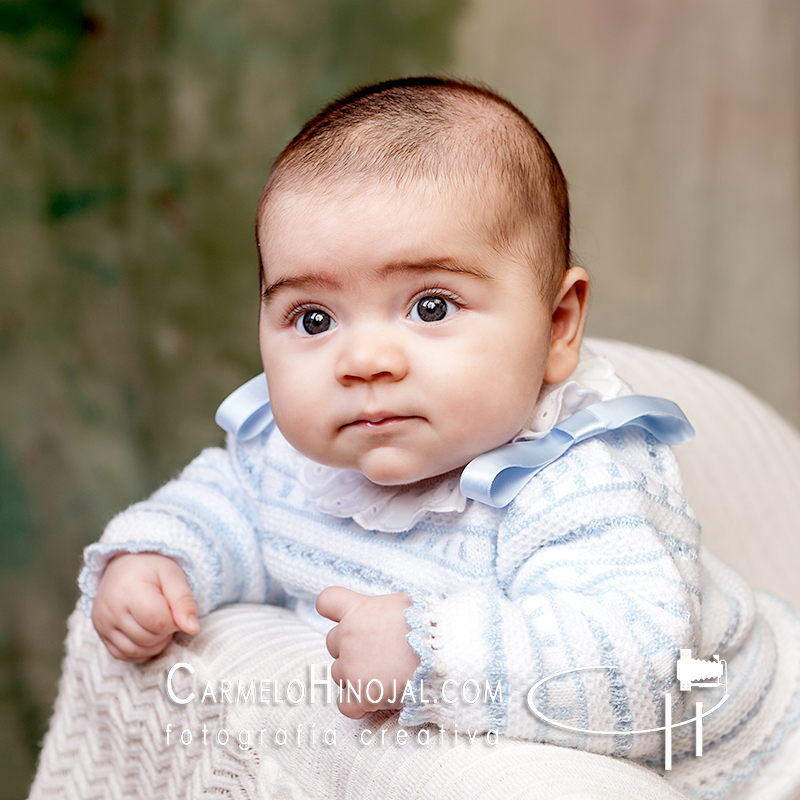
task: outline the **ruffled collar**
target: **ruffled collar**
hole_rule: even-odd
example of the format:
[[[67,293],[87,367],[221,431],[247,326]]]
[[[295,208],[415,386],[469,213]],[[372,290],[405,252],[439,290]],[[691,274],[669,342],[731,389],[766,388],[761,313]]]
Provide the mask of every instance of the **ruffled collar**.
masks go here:
[[[578,411],[596,402],[632,393],[631,388],[619,378],[612,365],[605,357],[594,354],[584,345],[581,350],[581,358],[577,367],[567,380],[558,384],[544,384],[541,390],[534,411],[525,428],[514,440],[540,438],[548,433],[553,427]]]
[[[402,532],[410,529],[428,512],[460,512],[465,509],[467,500],[458,488],[461,469],[412,484],[400,486],[382,486],[373,483],[359,472],[330,467],[306,460],[298,475],[300,483],[306,490],[308,501],[320,512],[341,518],[351,518],[364,529],[385,532]],[[619,378],[608,360],[591,352],[584,345],[578,367],[567,380],[559,384],[544,384],[532,416],[515,440],[540,438],[569,416],[595,402],[631,393],[631,389]]]

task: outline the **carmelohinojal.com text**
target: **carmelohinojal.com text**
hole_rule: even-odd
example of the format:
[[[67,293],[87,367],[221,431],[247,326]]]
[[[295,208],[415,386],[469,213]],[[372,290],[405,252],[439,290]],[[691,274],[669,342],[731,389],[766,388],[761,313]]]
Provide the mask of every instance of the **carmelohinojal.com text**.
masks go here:
[[[409,702],[413,704],[441,703],[450,705],[459,702],[469,704],[502,702],[502,685],[499,681],[493,686],[489,681],[479,682],[470,678],[460,684],[450,678],[444,681],[437,697],[427,698],[423,681],[406,681],[402,688],[394,680],[387,691],[379,680],[373,679],[363,685],[360,679],[356,683],[336,684],[331,677],[330,665],[326,665],[322,675],[317,675],[314,665],[310,665],[307,682],[296,678],[283,685],[274,680],[263,679],[206,681],[199,702],[204,703],[228,703],[291,704],[323,702],[329,704],[334,701],[334,693],[350,702],[363,700],[375,704],[385,701],[392,704]],[[189,663],[177,662],[169,671],[167,677],[167,693],[171,701],[182,706],[198,699],[194,691],[178,695],[173,682],[178,669],[194,674],[194,669]],[[321,700],[319,690],[323,690]]]
[[[369,703],[389,702],[434,703],[453,704],[459,702],[468,704],[502,702],[502,684],[467,680],[460,684],[452,680],[444,680],[437,697],[427,697],[423,681],[407,681],[401,688],[395,680],[387,690],[378,680],[338,685],[333,681],[328,664],[319,672],[310,664],[306,682],[296,677],[284,685],[269,679],[221,679],[204,682],[201,694],[199,685],[194,692],[188,687],[178,688],[175,684],[179,670],[185,684],[186,673],[194,674],[194,668],[186,662],[177,662],[167,673],[166,689],[169,700],[179,705],[197,702],[208,704],[267,704],[332,703],[339,697],[360,702],[364,699]],[[197,730],[166,725],[163,742],[168,746],[237,746],[243,751],[255,746],[335,746],[340,731],[334,728],[317,730],[315,724],[286,728],[230,731],[225,728],[212,730],[205,724]],[[347,734],[356,736],[362,746],[404,746],[409,744],[418,746],[456,744],[465,739],[471,744],[482,742],[490,746],[496,744],[499,736],[496,731],[459,730],[457,725],[451,730],[427,726],[413,729],[397,728],[392,730],[363,728],[357,733]]]

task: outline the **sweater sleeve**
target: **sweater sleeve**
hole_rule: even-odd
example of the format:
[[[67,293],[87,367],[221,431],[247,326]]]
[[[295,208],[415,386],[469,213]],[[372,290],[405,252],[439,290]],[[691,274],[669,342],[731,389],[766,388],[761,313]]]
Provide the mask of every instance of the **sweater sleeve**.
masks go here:
[[[453,729],[494,730],[508,736],[562,744],[613,755],[645,757],[663,750],[663,734],[629,735],[625,733],[663,726],[665,692],[672,691],[673,719],[683,714],[681,692],[675,687],[675,668],[681,647],[696,651],[700,634],[700,572],[697,560],[699,526],[681,493],[677,464],[670,450],[642,431],[626,430],[581,443],[528,484],[508,509],[497,541],[497,586],[463,588],[448,596],[416,595],[407,616],[412,631],[408,638],[421,660],[401,721],[411,725],[429,722]],[[529,707],[529,690],[540,680],[559,672],[589,667],[547,681],[530,699],[546,718],[582,731],[616,732],[610,735],[571,732],[538,718]]]
[[[119,553],[155,552],[174,558],[184,570],[201,616],[221,605],[237,601],[264,603],[275,589],[265,568],[259,542],[257,512],[253,501],[235,471],[230,451],[219,448],[208,448],[189,464],[178,477],[165,485],[146,500],[135,504],[112,519],[99,542],[86,548],[79,583],[82,593],[81,606],[89,615],[101,576],[109,560]]]

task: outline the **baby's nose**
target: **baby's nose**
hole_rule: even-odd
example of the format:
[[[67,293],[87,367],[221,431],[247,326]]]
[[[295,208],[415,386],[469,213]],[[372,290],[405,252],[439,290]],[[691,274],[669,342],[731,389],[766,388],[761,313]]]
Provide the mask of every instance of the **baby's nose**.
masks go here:
[[[358,332],[351,332],[342,343],[343,347],[337,363],[336,376],[340,383],[347,384],[355,382],[379,380],[401,380],[408,371],[408,361],[400,342],[387,331],[371,327]]]

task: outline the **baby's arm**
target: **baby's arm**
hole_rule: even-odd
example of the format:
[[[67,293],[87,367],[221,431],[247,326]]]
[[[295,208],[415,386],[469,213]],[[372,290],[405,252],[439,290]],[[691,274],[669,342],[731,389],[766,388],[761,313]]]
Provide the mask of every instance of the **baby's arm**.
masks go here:
[[[84,550],[85,565],[78,580],[83,594],[81,604],[86,614],[100,622],[101,632],[111,641],[110,631],[116,628],[106,618],[95,615],[93,606],[101,589],[122,584],[122,578],[110,580],[121,563],[139,562],[132,554],[159,554],[167,566],[148,578],[149,589],[129,593],[126,588],[114,589],[115,598],[109,603],[115,615],[129,608],[134,598],[139,608],[142,596],[152,598],[163,574],[175,576],[170,585],[180,582],[182,595],[188,597],[184,584],[190,588],[197,615],[201,617],[223,604],[237,602],[263,603],[279,599],[280,588],[267,571],[261,552],[259,520],[254,501],[240,479],[230,452],[217,448],[210,448],[202,452],[184,471],[149,498],[121,512],[109,523],[100,541]],[[155,647],[155,640],[145,636],[136,646]],[[179,616],[173,619],[175,629],[187,630]],[[123,627],[115,636],[125,635],[137,643]],[[173,596],[164,591],[163,595],[170,607]],[[160,624],[156,629],[164,638],[167,634]],[[155,633],[146,623],[143,628]],[[143,650],[137,657],[146,658]]]
[[[155,553],[118,554],[108,564],[100,581],[92,612],[92,619],[96,629],[112,656],[125,661],[140,662],[159,654],[170,642],[175,631],[182,630],[191,635],[199,631],[197,609],[184,572],[174,559]]]

